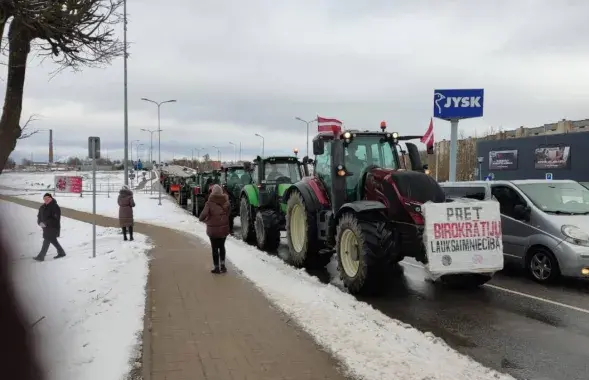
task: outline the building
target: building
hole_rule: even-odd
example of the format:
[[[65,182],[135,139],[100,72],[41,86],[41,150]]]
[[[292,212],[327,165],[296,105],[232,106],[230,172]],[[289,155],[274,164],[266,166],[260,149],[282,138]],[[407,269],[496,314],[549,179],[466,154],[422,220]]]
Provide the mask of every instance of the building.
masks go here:
[[[504,140],[508,139],[550,135],[572,133],[589,132],[589,119],[586,119],[574,121],[563,119],[562,120],[554,123],[550,123],[537,127],[527,127],[521,126],[513,130],[501,131],[479,138],[468,137],[477,140],[483,139],[486,140]],[[435,149],[437,153],[443,156],[449,154],[450,144],[450,140],[443,140],[435,143]]]
[[[589,182],[589,171],[586,167],[586,163],[589,158],[589,133],[581,133],[589,131],[589,119],[576,121],[562,120],[556,123],[545,124],[539,127],[531,128],[522,127],[509,131],[503,131],[477,140],[477,151],[476,156],[482,158],[481,168],[483,175],[492,174],[495,179],[509,180],[518,179],[542,179],[546,178],[561,179],[571,179],[581,182]]]

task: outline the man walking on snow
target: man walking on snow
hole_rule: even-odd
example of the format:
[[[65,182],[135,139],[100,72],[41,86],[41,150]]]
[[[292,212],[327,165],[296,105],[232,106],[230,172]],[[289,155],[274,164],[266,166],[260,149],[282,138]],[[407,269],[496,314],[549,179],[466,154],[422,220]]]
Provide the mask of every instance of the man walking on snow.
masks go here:
[[[54,258],[57,259],[67,256],[57,239],[60,235],[60,229],[61,209],[50,193],[46,193],[43,198],[44,204],[39,209],[37,219],[37,223],[43,230],[43,244],[40,252],[34,259],[37,261],[44,261],[46,255],[49,248],[50,244],[56,248],[58,253]]]

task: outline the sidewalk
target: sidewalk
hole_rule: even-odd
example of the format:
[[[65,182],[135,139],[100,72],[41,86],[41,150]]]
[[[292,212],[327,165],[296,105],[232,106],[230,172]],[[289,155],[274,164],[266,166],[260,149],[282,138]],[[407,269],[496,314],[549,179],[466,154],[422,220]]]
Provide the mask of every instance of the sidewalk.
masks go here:
[[[236,273],[230,262],[228,275],[216,276],[209,274],[211,263],[209,248],[196,238],[173,230],[136,222],[135,231],[151,237],[156,247],[151,253],[150,272],[148,280],[143,355],[143,379],[148,380],[277,380],[346,379],[337,369],[338,363],[319,348],[307,334],[291,323],[288,317],[272,307],[266,298],[248,281]],[[90,223],[92,215],[62,207],[63,216]],[[118,227],[118,220],[97,215],[97,224],[108,227]],[[14,202],[25,206],[38,208],[38,203],[0,195],[0,199]],[[229,261],[232,255],[228,252]]]

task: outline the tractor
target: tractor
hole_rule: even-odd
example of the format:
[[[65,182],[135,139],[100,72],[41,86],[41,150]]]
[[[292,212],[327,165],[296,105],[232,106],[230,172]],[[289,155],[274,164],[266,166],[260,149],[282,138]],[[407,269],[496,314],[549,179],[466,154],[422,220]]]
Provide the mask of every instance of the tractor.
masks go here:
[[[187,207],[188,201],[191,197],[191,192],[193,184],[195,184],[197,179],[197,175],[192,175],[189,177],[180,179],[180,189],[178,193],[177,192],[178,203],[180,206]]]
[[[244,186],[250,184],[252,179],[250,174],[251,170],[251,162],[245,162],[241,164],[233,164],[223,165],[221,168],[221,174],[220,183],[224,191],[228,196],[230,203],[230,213],[229,217],[230,221],[230,229],[233,230],[234,218],[240,215],[240,206],[239,202],[241,193]]]
[[[351,294],[368,294],[378,291],[384,280],[399,272],[396,265],[407,255],[425,264],[428,260],[423,242],[424,224],[422,205],[427,202],[446,202],[444,193],[438,183],[426,173],[426,167],[422,165],[416,144],[406,142],[411,168],[406,168],[399,154],[400,148],[399,141],[408,140],[395,133],[386,132],[386,124],[381,126],[382,131],[348,131],[320,132],[313,140],[313,151],[315,158],[313,165],[313,176],[304,178],[290,187],[282,197],[286,205],[286,229],[291,263],[297,267],[324,267],[336,252],[340,277]]]
[[[276,156],[263,158],[259,156],[255,159],[252,171],[253,182],[243,187],[240,198],[240,209],[241,231],[243,241],[256,244],[261,250],[270,251],[275,251],[280,243],[280,232],[285,229],[285,220],[286,204],[283,199],[285,191],[308,174],[306,161],[300,162],[296,156]]]
[[[191,194],[192,214],[197,217],[198,217],[202,211],[210,193],[212,185],[220,183],[220,176],[221,174],[219,170],[213,170],[211,171],[206,171],[199,174],[196,186],[193,187],[192,196]]]

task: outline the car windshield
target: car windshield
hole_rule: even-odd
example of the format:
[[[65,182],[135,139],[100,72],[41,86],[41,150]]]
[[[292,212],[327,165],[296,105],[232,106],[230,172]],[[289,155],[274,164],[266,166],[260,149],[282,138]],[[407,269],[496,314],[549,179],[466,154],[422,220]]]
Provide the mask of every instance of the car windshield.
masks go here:
[[[589,189],[576,182],[548,182],[544,183],[531,183],[516,185],[539,209],[545,212],[561,214],[589,214]]]
[[[397,169],[398,165],[397,161],[390,143],[378,136],[359,136],[354,138],[345,150],[346,158],[346,167],[353,173],[358,172],[370,165],[375,165],[382,168]]]
[[[266,162],[264,167],[265,179],[267,181],[278,181],[286,183],[293,183],[298,182],[302,178],[301,173],[298,162],[285,162],[281,163],[277,162]]]

